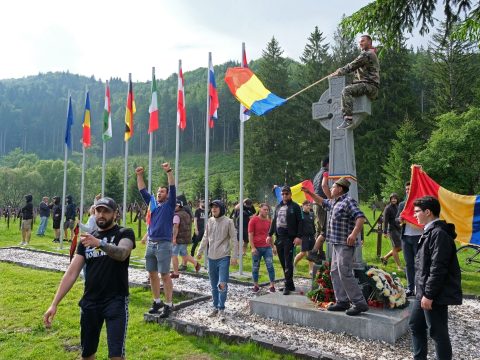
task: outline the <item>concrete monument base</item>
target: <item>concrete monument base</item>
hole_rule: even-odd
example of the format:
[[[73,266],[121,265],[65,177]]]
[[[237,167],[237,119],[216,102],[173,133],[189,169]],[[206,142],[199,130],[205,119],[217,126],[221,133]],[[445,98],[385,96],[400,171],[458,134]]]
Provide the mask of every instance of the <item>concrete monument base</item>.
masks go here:
[[[410,308],[396,310],[370,309],[369,311],[358,316],[349,316],[342,312],[332,312],[318,309],[313,302],[304,295],[293,294],[284,297],[280,292],[257,297],[250,301],[250,312],[264,317],[282,321],[286,323],[302,325],[338,333],[344,332],[351,335],[367,339],[380,340],[393,344],[408,331],[408,320],[410,313]]]

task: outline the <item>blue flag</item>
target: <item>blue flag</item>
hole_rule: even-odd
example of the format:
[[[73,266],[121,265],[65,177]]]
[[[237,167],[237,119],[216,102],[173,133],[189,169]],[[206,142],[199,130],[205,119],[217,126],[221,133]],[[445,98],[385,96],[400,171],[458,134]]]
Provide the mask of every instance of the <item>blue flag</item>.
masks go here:
[[[69,96],[68,108],[67,113],[67,119],[65,137],[65,143],[69,149],[72,149],[72,143],[71,128],[73,124],[73,113],[71,100],[71,96]]]

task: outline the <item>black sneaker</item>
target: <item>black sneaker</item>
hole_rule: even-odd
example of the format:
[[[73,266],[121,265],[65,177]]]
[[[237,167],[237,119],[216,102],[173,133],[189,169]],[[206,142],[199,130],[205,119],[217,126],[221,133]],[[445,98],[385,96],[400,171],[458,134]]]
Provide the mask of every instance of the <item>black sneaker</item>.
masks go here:
[[[158,313],[161,308],[165,306],[165,305],[162,300],[158,303],[154,301],[153,302],[152,306],[147,313],[154,314]]]
[[[343,122],[336,128],[339,129],[347,129],[351,128],[354,124],[353,125],[353,120],[348,118],[344,118]]]
[[[159,317],[160,318],[168,318],[172,310],[172,307],[167,305],[166,306],[165,304],[162,312]]]
[[[350,316],[355,316],[360,314],[369,310],[369,309],[368,305],[354,305],[354,306],[347,310],[346,311],[345,313]]]

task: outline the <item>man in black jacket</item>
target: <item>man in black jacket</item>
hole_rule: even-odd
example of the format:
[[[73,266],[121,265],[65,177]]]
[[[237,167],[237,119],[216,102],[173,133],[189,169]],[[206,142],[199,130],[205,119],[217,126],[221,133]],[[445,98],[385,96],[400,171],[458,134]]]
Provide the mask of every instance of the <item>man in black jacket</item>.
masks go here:
[[[291,291],[295,291],[293,279],[293,250],[296,245],[300,245],[303,231],[302,220],[302,211],[299,205],[292,200],[292,195],[290,187],[284,185],[281,190],[282,200],[276,207],[273,219],[269,231],[269,235],[267,238],[267,243],[271,243],[271,236],[276,233],[276,239],[275,244],[277,249],[277,253],[284,273],[285,285],[283,292],[284,295],[289,295]]]
[[[448,326],[448,305],[460,305],[462,301],[461,276],[454,240],[456,236],[455,226],[439,219],[440,209],[440,203],[436,198],[428,196],[414,200],[414,215],[420,225],[424,225],[424,232],[419,241],[417,254],[415,260],[415,275],[416,297],[409,320],[412,336],[414,359],[427,359],[428,348],[427,343],[427,329],[435,344],[436,359],[452,359],[452,349],[449,337]]]

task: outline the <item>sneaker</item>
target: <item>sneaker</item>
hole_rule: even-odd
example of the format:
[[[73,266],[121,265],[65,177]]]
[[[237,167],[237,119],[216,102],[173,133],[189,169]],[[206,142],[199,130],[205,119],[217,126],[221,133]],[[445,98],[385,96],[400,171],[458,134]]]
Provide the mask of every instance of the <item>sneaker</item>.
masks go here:
[[[179,278],[179,274],[171,273],[170,272],[170,276],[173,280],[175,278]]]
[[[154,314],[158,313],[161,308],[165,306],[165,305],[162,300],[158,303],[154,301],[153,302],[152,306],[147,313]]]
[[[183,265],[183,264],[179,266],[179,271],[186,271],[187,269],[187,265]]]
[[[275,287],[273,286],[272,285],[269,289],[270,294],[271,293],[275,293],[276,291]]]
[[[253,293],[258,293],[260,289],[259,286],[255,285],[252,290]]]
[[[349,118],[344,118],[343,122],[336,128],[339,129],[347,129],[351,128],[354,124],[353,125],[353,120]]]
[[[355,316],[360,314],[369,310],[369,309],[368,305],[354,305],[349,309],[345,311],[346,314],[350,316]]]
[[[172,307],[167,305],[166,306],[165,304],[162,312],[159,317],[160,318],[168,318],[172,310]]]
[[[219,311],[218,309],[213,309],[211,313],[209,313],[208,317],[211,318],[216,317]]]
[[[405,291],[406,297],[411,297],[415,296],[415,295],[414,291],[413,291],[409,289],[408,289]]]
[[[218,317],[219,321],[224,322],[226,320],[225,311],[223,310],[218,310]]]
[[[197,273],[199,272],[201,268],[201,265],[198,261],[195,266],[195,272]]]
[[[350,306],[348,305],[344,305],[337,303],[336,303],[329,305],[327,308],[328,311],[343,311],[348,310]]]

